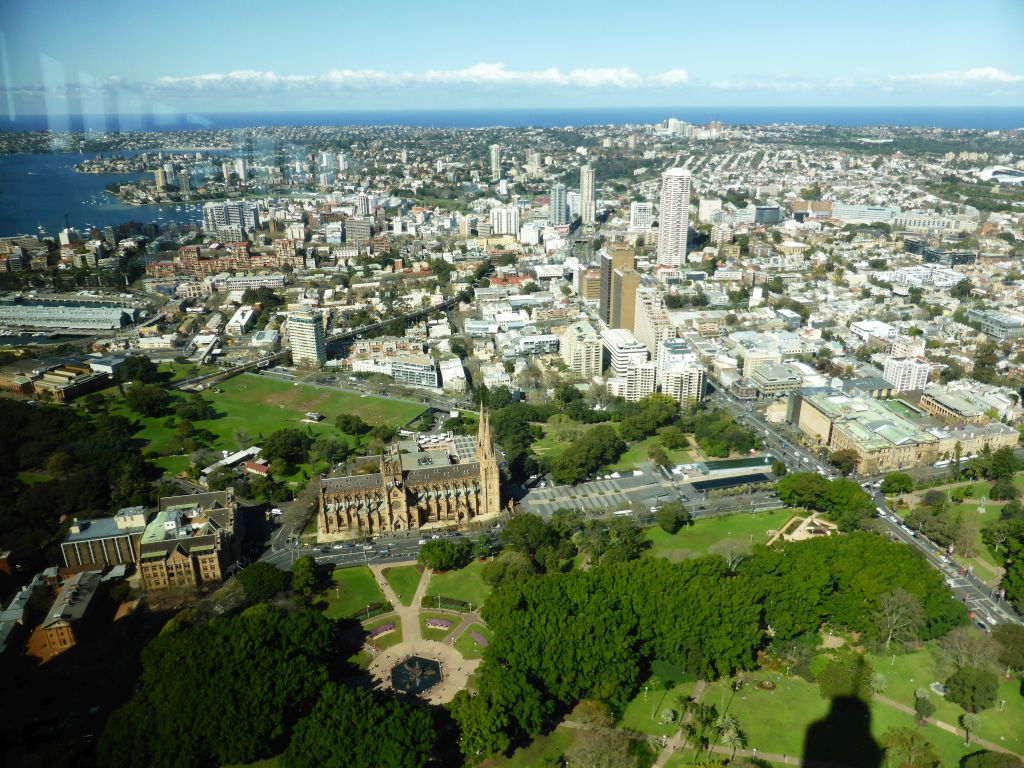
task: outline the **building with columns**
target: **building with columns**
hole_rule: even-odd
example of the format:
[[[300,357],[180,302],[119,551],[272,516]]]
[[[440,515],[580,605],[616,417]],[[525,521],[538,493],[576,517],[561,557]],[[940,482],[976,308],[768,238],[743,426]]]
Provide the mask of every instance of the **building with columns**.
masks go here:
[[[442,442],[409,439],[393,444],[380,456],[367,459],[363,465],[375,462],[377,471],[324,478],[320,482],[318,537],[323,542],[387,532],[417,530],[423,528],[465,524],[481,518],[495,517],[501,509],[500,474],[487,414],[481,409],[477,438],[453,436]]]

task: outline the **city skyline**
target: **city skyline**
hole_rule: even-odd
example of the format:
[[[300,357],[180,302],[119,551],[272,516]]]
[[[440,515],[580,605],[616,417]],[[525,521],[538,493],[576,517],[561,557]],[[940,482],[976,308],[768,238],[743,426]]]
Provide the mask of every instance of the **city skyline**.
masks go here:
[[[0,28],[0,118],[29,114],[189,111],[269,111],[472,108],[683,106],[1019,106],[1024,104],[1024,59],[1014,33],[1024,27],[1024,6],[1004,0],[990,0],[966,6],[955,3],[887,5],[875,1],[801,17],[798,9],[764,16],[752,2],[731,6],[728,18],[716,9],[655,3],[640,14],[617,14],[596,2],[583,17],[570,9],[525,3],[520,19],[544,19],[502,46],[472,33],[480,15],[468,3],[448,3],[442,11],[406,24],[388,24],[383,50],[377,35],[351,33],[380,26],[369,9],[310,4],[290,34],[269,38],[267,21],[280,10],[268,3],[202,5],[188,0],[180,4],[180,18],[201,18],[206,28],[224,27],[238,42],[227,56],[222,45],[191,45],[188,57],[152,56],[154,34],[147,11],[116,1],[103,13],[67,2],[12,8]],[[99,35],[118,43],[110,46],[81,45]],[[974,29],[983,45],[965,44],[964,31]],[[459,40],[459,45],[433,46],[438,39]],[[57,13],[65,23],[53,25]]]

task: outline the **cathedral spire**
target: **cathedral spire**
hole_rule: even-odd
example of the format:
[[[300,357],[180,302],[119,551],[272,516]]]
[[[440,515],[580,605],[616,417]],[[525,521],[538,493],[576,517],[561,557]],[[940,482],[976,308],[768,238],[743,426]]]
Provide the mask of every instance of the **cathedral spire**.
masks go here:
[[[483,402],[480,407],[476,452],[478,461],[484,459],[493,457],[493,442],[490,429],[489,418],[484,408]]]

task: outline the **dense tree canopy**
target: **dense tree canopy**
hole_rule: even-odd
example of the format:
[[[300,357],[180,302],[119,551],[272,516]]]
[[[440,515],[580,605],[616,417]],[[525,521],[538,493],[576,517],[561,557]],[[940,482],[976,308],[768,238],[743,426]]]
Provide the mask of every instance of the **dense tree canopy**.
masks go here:
[[[306,433],[296,429],[288,428],[271,433],[266,439],[262,448],[262,456],[266,459],[271,461],[278,459],[290,466],[302,463],[307,459],[308,452],[313,442],[312,438]]]
[[[876,616],[881,596],[900,588],[919,602],[923,621],[917,631],[923,639],[939,636],[967,620],[963,606],[949,599],[943,580],[918,553],[865,532],[759,549],[730,569],[724,559],[713,556],[677,563],[654,559],[620,562],[585,571],[551,572],[525,581],[507,581],[491,595],[483,613],[495,635],[482,665],[478,697],[453,703],[452,714],[463,728],[463,749],[466,756],[499,751],[518,734],[538,734],[553,708],[569,706],[585,698],[621,704],[630,699],[656,658],[710,680],[752,666],[770,628],[775,642],[816,632],[825,622],[882,639]]]
[[[848,531],[854,530],[867,518],[873,514],[874,506],[870,496],[856,482],[843,478],[832,480],[815,473],[804,472],[787,475],[776,482],[776,491],[782,501],[791,506],[800,506],[825,513],[831,519],[837,522],[841,530]]]
[[[111,714],[99,744],[98,761],[103,768],[210,766],[249,762],[281,752],[291,725],[312,704],[327,680],[326,658],[331,644],[331,623],[316,612],[304,611],[283,615],[269,605],[259,604],[234,617],[217,618],[204,625],[166,630],[142,651],[142,687],[127,704]]]
[[[420,768],[426,764],[436,739],[432,718],[428,711],[393,698],[382,698],[367,691],[328,683],[311,713],[296,724],[291,741],[282,758],[283,768]]]
[[[289,587],[289,574],[274,566],[260,561],[248,565],[238,573],[237,577],[250,601],[256,602],[269,600]]]

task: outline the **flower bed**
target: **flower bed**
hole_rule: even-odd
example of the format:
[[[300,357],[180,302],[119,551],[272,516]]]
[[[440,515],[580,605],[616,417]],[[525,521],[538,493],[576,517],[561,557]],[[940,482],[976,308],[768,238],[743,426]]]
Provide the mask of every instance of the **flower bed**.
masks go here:
[[[452,626],[453,622],[446,619],[434,618],[427,619],[426,625],[428,628],[449,630]]]
[[[393,621],[388,623],[383,624],[369,631],[368,638],[372,640],[380,637],[383,635],[393,631],[396,629],[396,625]]]
[[[469,637],[473,640],[482,648],[488,647],[489,643],[488,639],[479,633],[474,631],[469,631]]]

